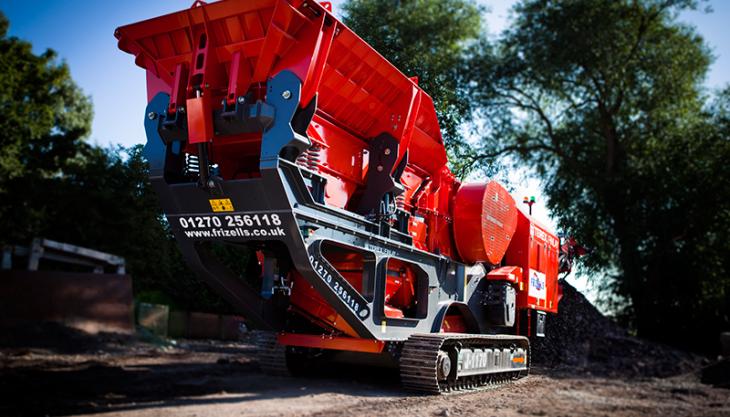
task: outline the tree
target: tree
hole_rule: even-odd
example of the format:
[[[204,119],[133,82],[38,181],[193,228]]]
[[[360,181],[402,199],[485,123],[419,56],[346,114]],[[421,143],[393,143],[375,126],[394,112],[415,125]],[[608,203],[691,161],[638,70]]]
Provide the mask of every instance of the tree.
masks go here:
[[[479,39],[482,28],[480,9],[472,0],[350,0],[342,5],[345,13],[344,22],[376,50],[408,76],[417,76],[421,87],[433,98],[443,135],[455,170],[461,171],[458,156],[470,152],[460,128],[470,119],[472,104],[466,90],[466,80],[463,76],[468,60],[468,46]]]
[[[43,237],[101,250],[123,256],[127,262],[127,269],[134,279],[134,292],[162,291],[177,305],[185,308],[231,310],[186,268],[148,180],[147,165],[142,155],[142,147],[108,149],[88,144],[84,140],[90,129],[92,114],[91,102],[74,83],[66,65],[56,63],[54,51],[49,50],[38,56],[33,53],[31,43],[7,36],[8,20],[0,13],[0,159],[0,244],[28,244],[34,237]]]
[[[676,22],[678,12],[698,6],[694,0],[586,0],[570,2],[524,0],[515,7],[516,19],[494,52],[482,53],[473,66],[474,94],[482,106],[481,118],[488,120],[492,138],[486,141],[479,158],[489,159],[505,155],[516,157],[542,177],[548,208],[559,221],[560,227],[594,249],[585,264],[589,272],[608,274],[607,288],[626,302],[618,312],[644,336],[686,346],[704,347],[728,324],[728,245],[721,237],[730,231],[724,201],[729,198],[727,161],[730,156],[726,130],[722,132],[712,111],[705,109],[700,87],[711,59],[706,46],[692,28]]]
[[[92,107],[89,98],[85,96],[72,80],[67,65],[56,63],[56,53],[50,49],[40,55],[33,54],[31,44],[16,38],[7,36],[9,21],[0,13],[0,169],[0,199],[7,198],[4,184],[10,179],[26,175],[49,176],[56,174],[66,161],[75,155],[77,145],[89,133],[92,119]],[[1,242],[14,236],[1,236]]]
[[[61,174],[48,177],[38,177],[27,175],[9,180],[9,193],[13,198],[3,205],[9,217],[17,220],[0,225],[0,233],[18,236],[17,242],[29,242],[34,237],[39,236],[92,248],[119,255],[125,258],[128,272],[133,276],[135,294],[157,292],[165,294],[170,303],[180,307],[206,310],[215,309],[226,310],[230,309],[186,268],[167,224],[159,208],[159,203],[149,183],[147,164],[142,155],[142,145],[126,149],[121,147],[107,149],[82,143],[77,146],[75,157],[67,162]]]

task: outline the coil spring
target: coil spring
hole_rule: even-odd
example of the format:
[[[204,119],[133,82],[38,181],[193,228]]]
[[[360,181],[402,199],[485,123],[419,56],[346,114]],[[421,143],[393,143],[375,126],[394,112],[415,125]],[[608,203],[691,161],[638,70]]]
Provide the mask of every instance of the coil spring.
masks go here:
[[[197,155],[189,154],[185,154],[185,173],[188,175],[195,175],[199,174],[200,170],[200,166],[199,159]]]
[[[321,148],[319,144],[314,143],[310,148],[302,152],[297,158],[297,164],[312,171],[317,172],[319,171],[319,169],[321,158]]]
[[[404,193],[400,193],[402,194],[397,195],[395,199],[396,207],[396,208],[401,210],[405,210],[405,197]]]

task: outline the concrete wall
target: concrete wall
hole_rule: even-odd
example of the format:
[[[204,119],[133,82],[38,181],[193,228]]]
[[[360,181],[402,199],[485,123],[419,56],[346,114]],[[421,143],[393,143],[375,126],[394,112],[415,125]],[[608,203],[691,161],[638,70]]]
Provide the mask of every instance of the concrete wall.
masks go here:
[[[175,338],[204,339],[238,340],[245,329],[243,317],[224,315],[219,315],[206,313],[192,312],[172,311],[169,317],[169,336]]]
[[[131,277],[127,275],[59,272],[47,271],[12,271],[0,270],[0,325],[15,325],[30,321],[55,321],[90,332],[107,331],[131,332],[134,328],[133,301]]]

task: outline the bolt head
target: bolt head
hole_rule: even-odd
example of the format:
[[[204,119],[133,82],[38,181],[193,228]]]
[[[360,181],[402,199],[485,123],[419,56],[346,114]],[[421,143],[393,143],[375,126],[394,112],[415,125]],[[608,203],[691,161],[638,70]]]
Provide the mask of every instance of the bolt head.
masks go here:
[[[178,112],[181,113],[185,113],[185,108],[183,107],[178,107]]]
[[[155,120],[157,117],[157,113],[153,112],[149,112],[151,113],[148,113],[148,118],[151,120]]]
[[[292,94],[290,90],[286,90],[282,92],[282,97],[287,100],[291,98]]]
[[[215,182],[213,180],[209,180],[207,184],[209,188],[214,188],[215,186]]]
[[[383,170],[383,166],[382,165],[378,165],[377,167],[377,171],[380,172],[384,171]]]
[[[391,154],[391,150],[390,148],[386,148],[384,151],[385,156],[386,155],[390,155]]]
[[[245,102],[245,98],[244,96],[240,96],[237,98],[237,102],[240,104],[244,104]]]

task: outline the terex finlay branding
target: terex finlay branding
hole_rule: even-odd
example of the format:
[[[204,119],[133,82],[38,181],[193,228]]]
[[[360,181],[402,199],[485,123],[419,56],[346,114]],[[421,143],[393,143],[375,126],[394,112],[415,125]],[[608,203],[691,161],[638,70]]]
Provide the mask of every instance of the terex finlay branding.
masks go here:
[[[552,247],[557,248],[559,244],[558,239],[554,236],[533,223],[530,223],[530,235],[534,238],[542,241],[546,243]]]

